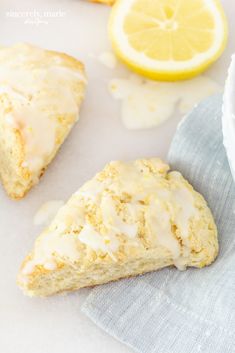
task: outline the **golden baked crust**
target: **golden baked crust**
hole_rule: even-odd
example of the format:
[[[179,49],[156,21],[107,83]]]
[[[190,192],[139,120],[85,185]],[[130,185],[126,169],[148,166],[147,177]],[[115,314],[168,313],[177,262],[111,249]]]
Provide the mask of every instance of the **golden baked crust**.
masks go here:
[[[0,168],[0,177],[9,196],[14,199],[20,199],[27,193],[32,186],[36,184],[55,155],[70,131],[73,125],[77,120],[80,106],[83,99],[86,82],[83,64],[66,54],[46,50],[27,44],[20,44],[10,47],[4,47],[0,49]]]
[[[111,162],[98,174],[80,188],[60,210],[50,226],[37,239],[33,250],[23,262],[18,278],[18,284],[28,296],[45,296],[64,291],[68,291],[103,283],[159,269],[166,266],[173,265],[181,269],[191,266],[200,268],[213,262],[218,252],[217,230],[211,213],[205,201],[178,172],[169,172],[169,166],[158,159],[152,158],[139,160],[127,163],[121,162]]]
[[[115,0],[88,0],[91,2],[103,4],[111,6],[117,1]]]

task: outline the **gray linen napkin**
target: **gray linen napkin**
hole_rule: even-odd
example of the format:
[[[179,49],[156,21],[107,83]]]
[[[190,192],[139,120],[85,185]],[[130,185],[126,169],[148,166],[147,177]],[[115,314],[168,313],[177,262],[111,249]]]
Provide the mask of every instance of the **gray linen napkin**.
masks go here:
[[[97,287],[92,290],[82,309],[96,324],[110,334],[139,352],[144,353],[230,353],[235,352],[235,190],[222,141],[221,114],[221,96],[214,96],[203,102],[193,110],[178,128],[169,151],[169,162],[172,168],[180,171],[207,200],[215,217],[219,232],[220,252],[218,258],[214,264],[203,269],[189,269],[182,273],[174,268],[168,268],[136,278],[123,280],[113,283]]]

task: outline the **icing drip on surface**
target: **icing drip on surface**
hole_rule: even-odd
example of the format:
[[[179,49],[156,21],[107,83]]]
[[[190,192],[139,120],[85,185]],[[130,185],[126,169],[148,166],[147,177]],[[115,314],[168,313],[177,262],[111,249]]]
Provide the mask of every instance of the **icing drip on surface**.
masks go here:
[[[175,82],[160,82],[147,80],[135,75],[132,75],[126,79],[122,79],[116,78],[110,81],[109,89],[112,95],[115,99],[121,100],[121,118],[123,123],[127,129],[144,129],[158,126],[171,117],[178,103],[179,115],[184,115],[192,109],[194,105],[201,101],[204,98],[210,95],[221,91],[221,87],[216,82],[209,78],[204,76],[200,76],[191,80]]]
[[[112,52],[103,52],[98,56],[98,60],[105,66],[110,69],[114,69],[117,65],[117,60],[115,56]]]

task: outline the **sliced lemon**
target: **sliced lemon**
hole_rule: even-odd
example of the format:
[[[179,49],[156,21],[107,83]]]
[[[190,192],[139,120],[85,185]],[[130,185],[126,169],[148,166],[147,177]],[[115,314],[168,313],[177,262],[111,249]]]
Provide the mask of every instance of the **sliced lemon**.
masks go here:
[[[167,80],[178,80],[192,77],[202,72],[218,58],[224,50],[227,40],[227,23],[222,6],[218,0],[118,0],[112,8],[109,25],[109,29],[112,45],[118,57],[132,69],[137,72],[152,79]]]

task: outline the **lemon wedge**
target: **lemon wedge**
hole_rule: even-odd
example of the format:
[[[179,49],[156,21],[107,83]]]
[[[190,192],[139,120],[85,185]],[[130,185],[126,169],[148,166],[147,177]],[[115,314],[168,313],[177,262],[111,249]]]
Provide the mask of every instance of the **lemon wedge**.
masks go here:
[[[118,0],[112,9],[109,24],[109,32],[114,50],[118,57],[133,70],[143,75],[152,79],[165,80],[178,80],[190,78],[202,72],[217,59],[222,53],[225,47],[227,40],[227,21],[222,7],[219,0]]]

